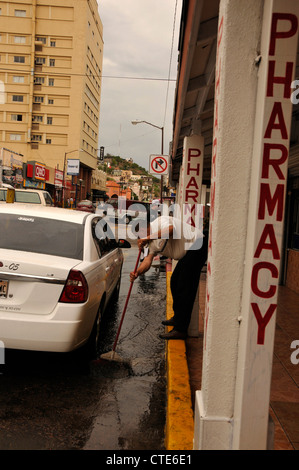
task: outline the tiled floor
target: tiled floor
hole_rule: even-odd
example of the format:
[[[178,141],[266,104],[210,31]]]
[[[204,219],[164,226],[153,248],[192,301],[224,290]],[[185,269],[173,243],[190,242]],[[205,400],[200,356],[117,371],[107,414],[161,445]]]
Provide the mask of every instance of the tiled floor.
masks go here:
[[[279,290],[275,340],[270,403],[270,414],[275,424],[274,443],[274,450],[299,450],[299,364],[292,364],[291,355],[296,350],[291,348],[291,343],[295,340],[299,340],[299,295],[284,286],[280,286]],[[201,333],[198,338],[188,338],[186,341],[186,346],[193,406],[195,391],[201,388],[202,353],[203,339],[203,334]],[[205,298],[205,277],[203,274],[200,284],[199,298],[200,308],[200,332],[203,331],[203,325]],[[298,360],[299,354],[296,354]]]

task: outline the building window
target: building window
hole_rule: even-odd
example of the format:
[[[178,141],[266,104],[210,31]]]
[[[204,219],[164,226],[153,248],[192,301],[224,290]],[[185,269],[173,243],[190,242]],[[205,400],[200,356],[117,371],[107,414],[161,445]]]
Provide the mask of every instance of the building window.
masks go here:
[[[45,59],[46,61],[45,57],[36,57],[35,60],[35,64],[40,65],[45,64]]]
[[[44,44],[46,44],[46,37],[36,37],[36,41],[41,42]]]
[[[47,117],[47,123],[48,125],[52,125],[53,121],[53,118],[51,117]]]
[[[55,65],[55,59],[50,59],[49,63],[50,67],[54,67]]]
[[[25,63],[25,56],[14,56],[14,63]]]
[[[13,83],[24,83],[24,76],[13,76]]]
[[[52,47],[56,47],[56,41],[51,40],[50,42],[50,46]]]
[[[32,117],[32,121],[35,122],[42,123],[43,121],[43,116],[39,115],[35,115]]]
[[[43,77],[35,77],[34,79],[34,83],[37,84],[44,84],[45,80],[45,78]]]
[[[42,140],[42,135],[33,134],[31,138],[32,141],[37,142],[41,142]]]
[[[46,139],[46,144],[51,144],[52,142],[53,141],[49,138]]]
[[[54,86],[54,78],[49,78],[48,85],[50,86]]]
[[[23,118],[22,114],[12,114],[11,116],[11,120],[14,121],[20,121],[24,120],[21,118]]]
[[[14,43],[21,44],[25,44],[26,42],[26,37],[24,36],[14,36]]]
[[[26,17],[26,10],[23,10],[15,9],[14,14],[17,17]]]
[[[40,96],[34,96],[34,102],[37,103],[43,103],[44,101],[44,97]]]
[[[48,104],[52,104],[50,105],[54,104],[54,99],[48,99]]]
[[[12,101],[15,102],[23,102],[24,100],[24,96],[22,95],[13,95],[12,97]]]
[[[21,135],[19,134],[10,134],[10,140],[13,141],[20,141],[21,139]]]

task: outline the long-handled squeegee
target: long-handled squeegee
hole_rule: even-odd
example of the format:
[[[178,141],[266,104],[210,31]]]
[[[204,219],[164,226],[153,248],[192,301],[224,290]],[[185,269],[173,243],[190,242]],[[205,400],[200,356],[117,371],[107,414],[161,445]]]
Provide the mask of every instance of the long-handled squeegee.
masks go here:
[[[123,322],[128,304],[134,282],[131,282],[126,301],[120,322],[115,340],[111,351],[103,354],[100,357],[100,359],[104,359],[110,361],[122,362],[126,362],[127,361],[118,354],[115,352],[118,341]],[[142,250],[140,248],[138,255],[134,271],[134,275],[136,273],[138,266]]]

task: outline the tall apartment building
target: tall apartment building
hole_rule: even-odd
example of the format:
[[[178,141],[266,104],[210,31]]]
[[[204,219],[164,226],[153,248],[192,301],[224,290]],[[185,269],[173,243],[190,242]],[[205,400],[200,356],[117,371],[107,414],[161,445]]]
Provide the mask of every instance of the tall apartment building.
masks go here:
[[[23,186],[43,184],[57,189],[63,178],[62,173],[67,166],[68,159],[80,159],[80,174],[72,181],[80,183],[80,197],[85,197],[91,186],[91,171],[97,167],[99,117],[100,111],[101,78],[103,51],[103,40],[102,25],[96,0],[0,0],[0,146],[23,155],[23,161],[28,163]],[[75,187],[68,182],[68,191],[64,192],[70,197],[74,195]],[[34,178],[36,165],[39,170],[39,180]],[[44,169],[44,180],[40,179]]]

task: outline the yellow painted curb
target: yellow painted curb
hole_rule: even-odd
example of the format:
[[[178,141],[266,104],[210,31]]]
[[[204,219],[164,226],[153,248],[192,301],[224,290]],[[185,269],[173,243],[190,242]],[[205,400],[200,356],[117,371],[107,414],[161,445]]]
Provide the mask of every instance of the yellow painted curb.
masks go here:
[[[167,341],[166,353],[167,365],[167,401],[165,446],[167,450],[193,450],[193,444],[194,422],[190,387],[189,382],[189,373],[187,363],[185,341],[181,340],[175,340],[171,341]],[[171,318],[173,314],[172,303],[172,297],[170,289],[170,284],[171,272],[167,272],[166,276],[167,286],[166,311],[166,319]]]

